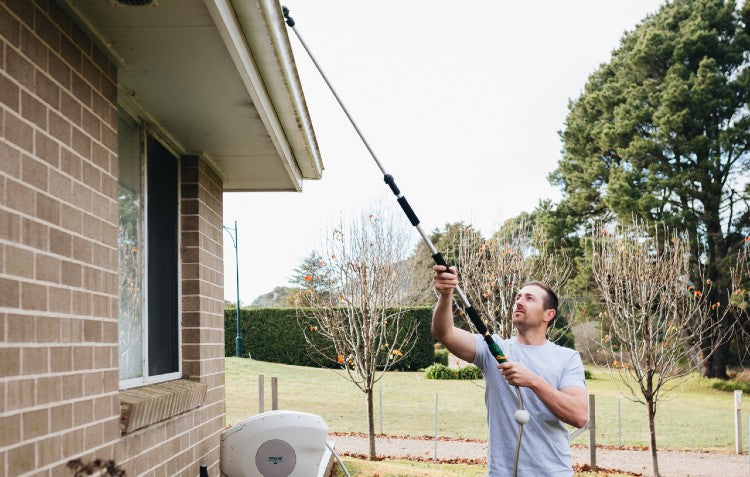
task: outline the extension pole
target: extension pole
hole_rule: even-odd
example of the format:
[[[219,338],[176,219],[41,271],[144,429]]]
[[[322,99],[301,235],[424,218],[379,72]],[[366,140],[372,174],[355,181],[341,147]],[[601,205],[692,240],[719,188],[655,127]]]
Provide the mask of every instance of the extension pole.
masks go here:
[[[356,132],[380,170],[383,174],[384,180],[396,197],[397,201],[411,223],[416,229],[431,253],[435,263],[445,267],[445,273],[451,273],[448,265],[440,253],[420,225],[419,220],[406,199],[397,186],[392,175],[388,174],[331,83],[309,48],[295,27],[295,22],[290,15],[287,7],[282,6],[282,12],[286,23],[293,31]],[[491,353],[499,363],[508,362],[507,358],[500,347],[492,338],[487,328],[477,312],[471,304],[460,286],[456,286],[455,290],[465,308],[465,312],[476,329],[482,336]],[[522,395],[519,386],[514,386],[519,404],[519,410],[515,413],[514,417],[519,426],[519,431],[516,449],[516,458],[514,475],[517,475],[517,466],[521,440],[523,432],[523,426],[529,419],[529,414],[524,407]]]

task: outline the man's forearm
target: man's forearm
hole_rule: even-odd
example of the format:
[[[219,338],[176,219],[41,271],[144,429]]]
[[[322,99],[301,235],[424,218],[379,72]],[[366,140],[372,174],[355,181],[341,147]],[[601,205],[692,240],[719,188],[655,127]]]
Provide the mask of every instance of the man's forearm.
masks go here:
[[[586,423],[588,419],[588,402],[585,393],[581,396],[575,396],[558,390],[545,380],[538,376],[533,384],[529,387],[558,419],[578,428],[583,427]]]
[[[433,312],[431,331],[434,337],[439,340],[452,330],[454,325],[453,321],[452,304],[452,297],[441,294],[440,293],[438,301]]]

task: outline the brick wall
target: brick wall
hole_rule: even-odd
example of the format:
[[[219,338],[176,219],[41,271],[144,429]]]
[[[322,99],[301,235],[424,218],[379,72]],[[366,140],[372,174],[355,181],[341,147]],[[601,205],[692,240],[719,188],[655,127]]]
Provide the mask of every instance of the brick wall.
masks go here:
[[[116,69],[54,2],[21,0],[0,2],[0,100],[2,111],[0,145],[0,345],[0,474],[17,475],[29,471],[69,475],[62,466],[72,456],[112,455],[113,445],[119,438],[119,410],[117,352],[117,200]]]
[[[73,457],[115,458],[130,474],[197,475],[199,463],[208,465],[210,475],[218,475],[219,435],[224,425],[222,226],[221,180],[200,158],[191,157],[181,159],[182,327],[184,375],[208,385],[206,400],[201,407],[121,437],[117,339],[117,146],[116,69],[52,0],[4,0],[0,2],[0,336],[0,475],[71,475],[63,465]]]

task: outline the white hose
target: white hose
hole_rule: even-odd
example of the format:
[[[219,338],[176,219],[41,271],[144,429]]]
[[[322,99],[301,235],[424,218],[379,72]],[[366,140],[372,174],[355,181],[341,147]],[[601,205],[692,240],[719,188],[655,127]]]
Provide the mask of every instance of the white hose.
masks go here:
[[[342,468],[347,477],[351,477],[346,467],[340,458],[326,441],[326,446],[331,452],[337,460]]]

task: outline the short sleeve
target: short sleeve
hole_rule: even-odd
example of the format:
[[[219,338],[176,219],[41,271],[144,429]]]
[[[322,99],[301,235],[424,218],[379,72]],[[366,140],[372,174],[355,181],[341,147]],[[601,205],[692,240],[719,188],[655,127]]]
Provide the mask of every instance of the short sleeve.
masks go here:
[[[580,355],[578,352],[574,352],[568,360],[565,366],[560,380],[559,389],[572,386],[585,388],[585,376],[584,369]]]

